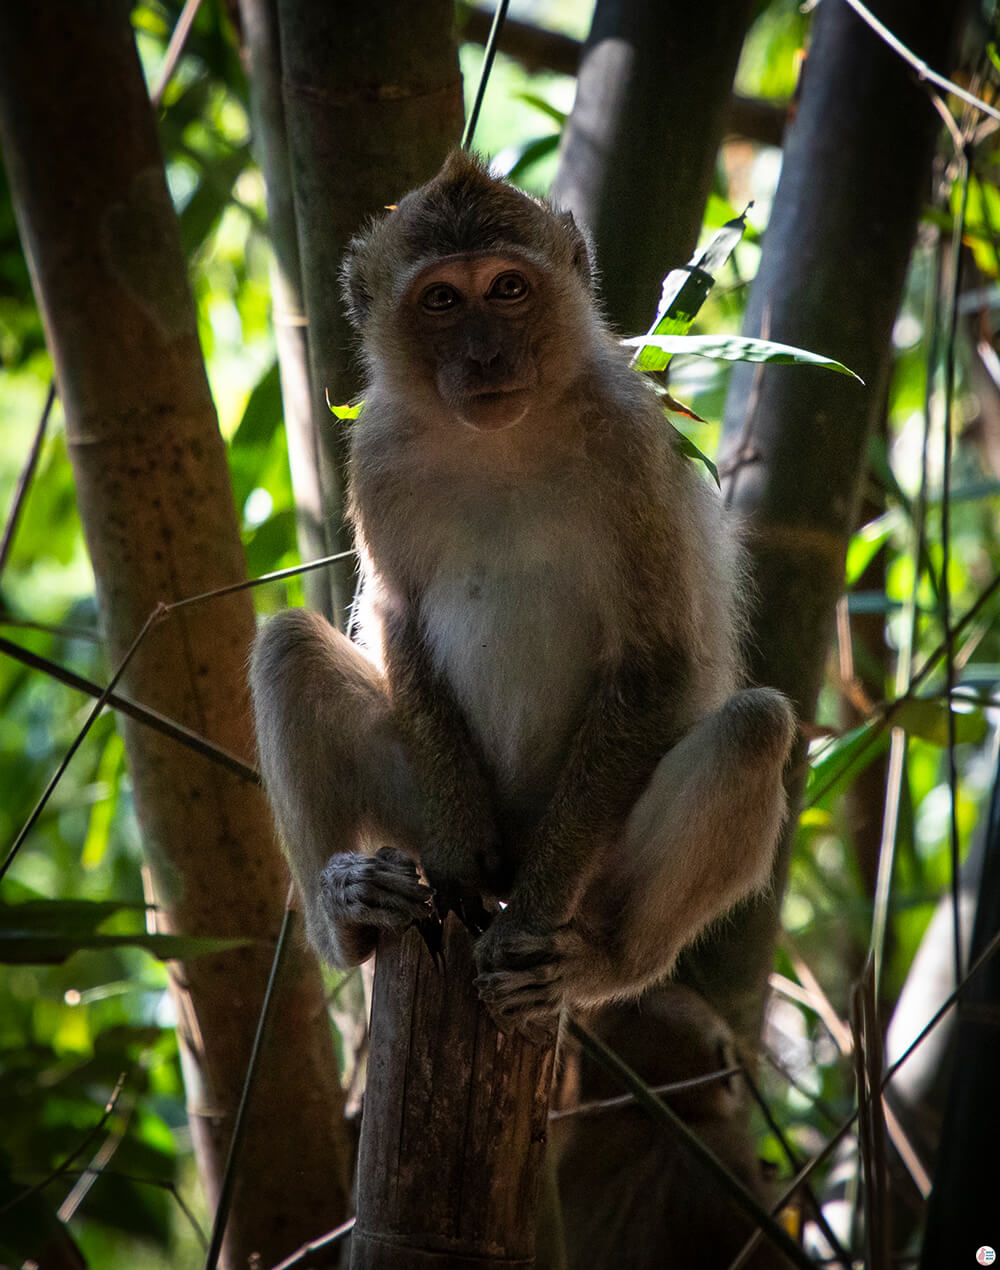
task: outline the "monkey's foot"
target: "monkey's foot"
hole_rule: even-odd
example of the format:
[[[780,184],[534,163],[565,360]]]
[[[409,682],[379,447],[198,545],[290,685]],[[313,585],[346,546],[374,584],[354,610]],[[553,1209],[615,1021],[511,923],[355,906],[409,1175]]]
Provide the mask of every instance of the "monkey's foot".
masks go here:
[[[381,930],[403,930],[411,923],[427,918],[433,911],[433,892],[420,880],[414,862],[404,852],[385,846],[375,854],[345,853],[333,855],[321,874],[320,891],[323,906],[333,923],[359,927],[374,927]]]
[[[500,913],[476,944],[475,953],[479,973],[475,982],[480,996],[500,1030],[506,1033],[518,1032],[534,1044],[547,1044],[555,1038],[568,979],[572,978],[572,966],[579,963],[585,947],[580,937],[569,925],[550,930],[534,930],[520,925]]]

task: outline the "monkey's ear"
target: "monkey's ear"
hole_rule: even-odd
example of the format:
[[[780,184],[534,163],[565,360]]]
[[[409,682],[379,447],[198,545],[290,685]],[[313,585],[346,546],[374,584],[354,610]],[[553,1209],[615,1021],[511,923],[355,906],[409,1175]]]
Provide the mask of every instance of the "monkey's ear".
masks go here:
[[[358,248],[359,244],[358,239],[349,244],[340,270],[341,291],[347,315],[353,326],[360,330],[368,317],[372,302],[372,294],[370,286],[364,276]]]
[[[595,273],[592,247],[588,238],[576,223],[571,211],[558,212],[557,219],[567,232],[567,236],[570,240],[572,265],[590,291],[595,287]]]

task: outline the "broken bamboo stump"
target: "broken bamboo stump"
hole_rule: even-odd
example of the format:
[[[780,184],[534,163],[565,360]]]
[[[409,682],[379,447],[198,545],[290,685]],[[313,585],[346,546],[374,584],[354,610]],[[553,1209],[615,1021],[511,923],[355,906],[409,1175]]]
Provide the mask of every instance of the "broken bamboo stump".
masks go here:
[[[456,917],[448,915],[443,930],[443,968],[438,969],[417,930],[381,942],[376,959],[369,1059],[359,1152],[357,1221],[352,1236],[351,1270],[480,1270],[501,1265],[507,1270],[529,1270],[534,1266],[536,1209],[545,1144],[554,1047],[537,1047],[499,1032],[476,994],[470,935]]]

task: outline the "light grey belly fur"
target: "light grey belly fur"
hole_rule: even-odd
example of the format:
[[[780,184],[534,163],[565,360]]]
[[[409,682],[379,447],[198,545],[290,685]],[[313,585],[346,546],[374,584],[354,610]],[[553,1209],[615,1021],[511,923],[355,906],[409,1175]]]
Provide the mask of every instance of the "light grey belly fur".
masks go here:
[[[526,563],[501,574],[472,566],[456,573],[440,573],[424,595],[422,617],[435,665],[448,681],[493,771],[501,796],[515,807],[534,794],[549,794],[593,683],[599,639],[593,604],[552,561]]]

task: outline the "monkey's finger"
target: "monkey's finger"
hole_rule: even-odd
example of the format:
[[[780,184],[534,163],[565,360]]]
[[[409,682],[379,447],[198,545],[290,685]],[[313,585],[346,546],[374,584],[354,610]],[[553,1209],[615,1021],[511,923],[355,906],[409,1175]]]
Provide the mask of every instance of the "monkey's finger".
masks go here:
[[[537,970],[556,965],[562,960],[562,956],[550,939],[528,936],[506,939],[497,947],[492,948],[487,945],[478,951],[477,960],[481,973]]]
[[[507,1036],[519,1034],[532,1044],[539,1045],[548,1044],[555,1040],[558,1030],[559,1016],[558,1009],[540,1008],[530,1014],[523,1014],[512,1011],[504,1011],[488,1006],[491,1017],[498,1029]]]
[[[522,1019],[517,1022],[516,1029],[530,1044],[540,1046],[552,1044],[556,1039],[558,1032],[558,1013],[549,1018],[541,1019]]]
[[[373,858],[383,864],[394,866],[404,872],[416,874],[416,865],[413,859],[405,852],[397,848],[387,845],[378,849]]]
[[[504,1013],[511,1012],[522,1015],[533,1013],[547,1014],[559,1008],[561,994],[561,980],[557,973],[542,977],[498,972],[493,974],[477,976],[475,983],[480,996],[490,1009]]]

